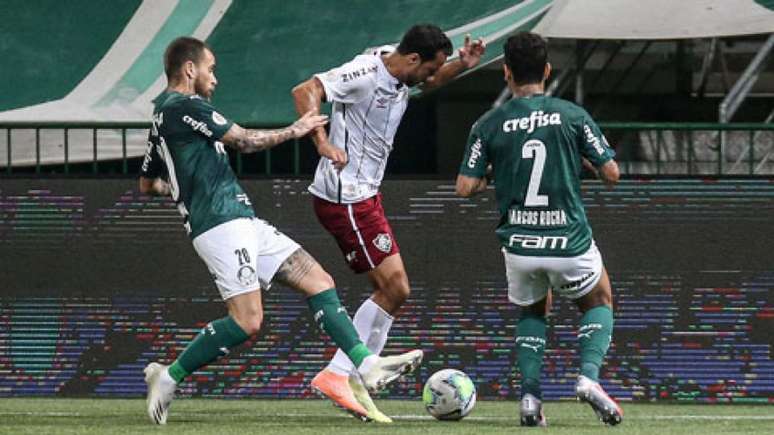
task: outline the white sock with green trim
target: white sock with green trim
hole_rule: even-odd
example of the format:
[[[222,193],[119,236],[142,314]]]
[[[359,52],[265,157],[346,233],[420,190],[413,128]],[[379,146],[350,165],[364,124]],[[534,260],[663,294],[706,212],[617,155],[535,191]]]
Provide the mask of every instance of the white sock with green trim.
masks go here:
[[[382,351],[386,343],[394,318],[385,311],[369,297],[359,308],[355,314],[353,322],[360,339],[374,355],[379,355]],[[355,368],[345,353],[339,348],[327,367],[327,369],[341,375],[347,375],[355,372]]]

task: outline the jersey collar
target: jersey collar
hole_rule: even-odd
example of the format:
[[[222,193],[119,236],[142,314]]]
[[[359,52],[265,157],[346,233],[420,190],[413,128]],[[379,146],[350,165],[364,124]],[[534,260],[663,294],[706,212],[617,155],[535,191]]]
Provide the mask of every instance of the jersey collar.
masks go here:
[[[390,87],[396,90],[400,90],[405,84],[391,74],[389,72],[385,64],[384,65],[384,60],[380,55],[378,65],[380,72],[380,74],[384,75],[387,79],[388,83]]]

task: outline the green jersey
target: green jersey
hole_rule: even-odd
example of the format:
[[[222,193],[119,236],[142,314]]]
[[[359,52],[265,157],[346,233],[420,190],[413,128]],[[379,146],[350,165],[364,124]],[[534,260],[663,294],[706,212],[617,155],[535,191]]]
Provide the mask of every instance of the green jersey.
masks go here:
[[[615,155],[599,128],[584,109],[567,101],[542,95],[535,95],[525,98],[515,98],[483,115],[472,127],[460,171],[461,175],[484,178],[488,164],[492,163],[497,204],[500,214],[500,220],[496,232],[502,245],[509,251],[518,255],[567,257],[581,255],[591,246],[592,234],[582,203],[579,178],[583,156],[598,167],[612,159]]]
[[[142,165],[140,175],[149,178],[164,177],[169,182],[172,197],[184,219],[184,225],[192,239],[215,226],[237,218],[255,216],[250,200],[239,185],[231,166],[223,143],[219,141],[233,124],[214,109],[210,103],[197,95],[188,95],[165,91],[154,100],[155,106],[145,159]]]

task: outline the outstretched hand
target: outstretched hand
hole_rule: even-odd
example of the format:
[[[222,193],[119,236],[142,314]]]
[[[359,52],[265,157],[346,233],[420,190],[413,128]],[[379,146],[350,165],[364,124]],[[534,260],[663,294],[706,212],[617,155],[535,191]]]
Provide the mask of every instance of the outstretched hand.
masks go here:
[[[482,38],[478,38],[474,41],[471,41],[470,34],[465,35],[463,47],[459,48],[458,52],[460,60],[466,68],[471,68],[477,65],[480,61],[485,51],[486,45]]]
[[[309,111],[293,123],[290,127],[293,132],[294,137],[297,138],[303,137],[311,131],[319,127],[323,127],[328,121],[328,116],[317,114],[313,111]]]

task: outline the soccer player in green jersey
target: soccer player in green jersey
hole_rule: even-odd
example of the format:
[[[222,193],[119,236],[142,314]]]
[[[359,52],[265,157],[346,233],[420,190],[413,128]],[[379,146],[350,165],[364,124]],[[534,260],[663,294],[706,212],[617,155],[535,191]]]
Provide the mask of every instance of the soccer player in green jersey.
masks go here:
[[[522,307],[516,338],[518,364],[521,375],[521,425],[544,426],[540,377],[546,337],[546,299],[550,291],[572,299],[582,313],[578,332],[581,364],[575,391],[579,399],[588,403],[604,423],[614,425],[621,422],[623,413],[617,403],[608,396],[598,381],[600,367],[609,347],[613,325],[611,284],[592,236],[582,203],[579,177],[582,166],[592,167],[609,187],[618,182],[619,174],[613,151],[598,127],[585,110],[569,102],[544,95],[544,84],[550,73],[545,40],[536,34],[523,32],[509,38],[504,47],[506,81],[513,95],[511,100],[483,115],[472,127],[456,184],[457,195],[468,197],[485,190],[487,185],[487,167],[491,164],[500,219],[496,232],[502,246],[506,269],[509,300]]]
[[[209,101],[216,86],[214,53],[206,44],[194,38],[182,37],[173,41],[166,49],[164,60],[168,86],[154,101],[155,106],[145,159],[141,167],[140,190],[145,193],[170,196],[176,203],[196,252],[208,267],[228,311],[228,316],[209,322],[170,366],[151,362],[144,370],[148,387],[147,412],[154,423],[165,424],[177,384],[196,370],[214,361],[259,332],[263,316],[261,290],[268,290],[274,281],[298,290],[305,296],[316,322],[350,358],[367,388],[375,392],[421,363],[422,351],[417,350],[390,357],[380,357],[372,353],[360,339],[345,308],[340,304],[332,278],[310,255],[295,242],[264,221],[256,218],[250,200],[240,186],[230,166],[225,145],[247,154],[268,149],[289,139],[301,137],[327,122],[327,117],[308,113],[288,127],[276,130],[251,130],[240,127],[215,110]]]

